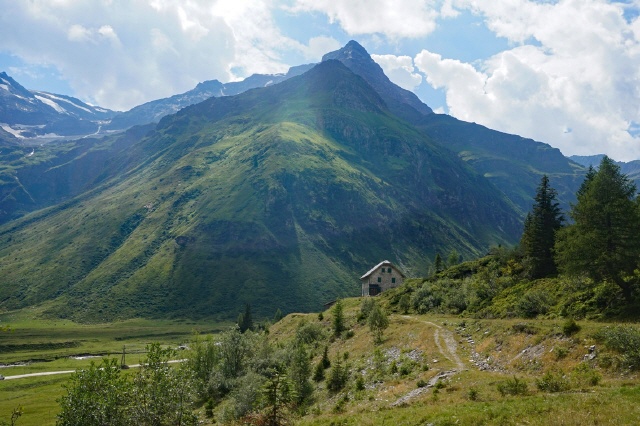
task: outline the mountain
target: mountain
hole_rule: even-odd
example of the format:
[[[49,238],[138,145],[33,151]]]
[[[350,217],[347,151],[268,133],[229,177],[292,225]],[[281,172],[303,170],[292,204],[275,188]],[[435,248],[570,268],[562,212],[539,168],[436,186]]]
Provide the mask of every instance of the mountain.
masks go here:
[[[77,170],[92,174],[93,184],[73,198],[0,226],[0,307],[6,310],[41,304],[49,315],[94,322],[129,317],[205,317],[234,318],[247,301],[258,315],[272,315],[278,307],[284,312],[316,309],[337,296],[359,293],[358,276],[382,259],[389,259],[410,274],[423,274],[436,252],[454,248],[466,258],[485,252],[490,245],[515,243],[520,234],[522,216],[502,193],[453,154],[394,113],[383,95],[337,60],[326,60],[305,73],[282,82],[234,96],[214,97],[163,118],[153,131],[142,127],[137,135],[99,139],[90,151],[69,154],[69,160],[47,170],[62,169],[63,176]],[[94,161],[100,151],[109,152],[107,161]],[[24,187],[37,188],[32,182]]]
[[[543,174],[550,177],[552,186],[557,190],[562,207],[566,209],[575,198],[575,192],[582,181],[585,171],[583,167],[563,156],[561,152],[547,144],[493,130],[477,124],[465,122],[444,114],[434,114],[430,108],[419,100],[416,95],[392,83],[363,47],[355,41],[351,41],[339,50],[324,55],[323,60],[335,59],[340,61],[355,73],[365,79],[383,98],[391,111],[425,133],[429,138],[454,152],[474,170],[488,179],[499,189],[525,214],[531,208],[533,196]]]
[[[575,192],[583,180],[586,171],[584,167],[566,157],[557,149],[545,143],[493,130],[477,124],[465,122],[444,114],[433,114],[422,119],[416,126],[433,139],[457,154],[464,161],[477,172],[485,177],[498,188],[525,214],[529,211],[533,203],[533,197],[543,175],[547,175],[553,188],[557,190],[559,203],[564,210],[568,209],[571,202],[575,202]]]
[[[625,174],[640,188],[640,160],[634,160],[629,162],[622,162],[618,161],[614,162],[620,167],[621,172]],[[575,156],[568,157],[573,161],[587,167],[591,166],[597,168],[605,154],[598,154],[600,155],[584,156]]]
[[[102,124],[115,115],[114,111],[89,105],[73,97],[45,92],[27,90],[4,72],[0,72],[0,125],[3,130],[19,138],[31,138],[51,134],[66,136],[84,135],[97,132]]]
[[[380,95],[391,111],[403,118],[416,120],[433,113],[432,109],[422,102],[414,93],[399,87],[390,81],[381,68],[371,57],[365,49],[358,43],[352,40],[342,48],[333,52],[328,53],[323,56],[322,61],[333,60],[337,60],[341,62],[356,74],[360,76],[372,86]]]
[[[162,117],[174,113],[187,106],[195,104],[214,96],[229,96],[238,94],[250,89],[276,84],[294,76],[299,75],[309,70],[315,64],[308,64],[290,68],[286,74],[277,74],[273,75],[255,74],[241,81],[226,83],[222,83],[217,80],[211,80],[200,83],[193,89],[187,92],[169,97],[152,101],[135,107],[128,111],[116,115],[104,128],[111,130],[122,130],[134,126],[158,122]]]

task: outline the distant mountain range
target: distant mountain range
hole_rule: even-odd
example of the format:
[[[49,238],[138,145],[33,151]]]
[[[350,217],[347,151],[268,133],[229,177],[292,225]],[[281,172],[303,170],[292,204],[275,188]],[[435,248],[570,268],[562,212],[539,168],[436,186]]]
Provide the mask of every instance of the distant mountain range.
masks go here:
[[[435,255],[455,249],[466,258],[485,253],[491,245],[509,245],[518,241],[523,220],[542,175],[547,173],[565,205],[571,200],[586,170],[548,145],[436,114],[413,94],[392,83],[359,43],[353,42],[325,56],[320,64],[296,68],[276,79],[257,75],[241,83],[206,82],[190,93],[143,105],[129,115],[156,119],[188,98],[214,96],[159,119],[159,123],[135,126],[122,133],[26,148],[8,139],[0,149],[0,223],[0,308],[11,309],[42,304],[48,315],[94,321],[131,317],[234,317],[246,301],[261,315],[315,309],[336,296],[358,294],[357,277],[381,260],[390,259],[409,275],[425,274]]]
[[[640,159],[628,162],[622,162],[616,161],[616,165],[620,166],[621,172],[625,174],[636,183],[636,184],[640,189]],[[586,167],[591,166],[597,168],[605,154],[600,155],[586,156],[574,156],[568,157],[573,161]]]
[[[6,139],[10,139],[5,133],[11,134],[14,138],[28,138],[40,136],[52,133],[65,136],[84,135],[97,132],[102,124],[109,120],[115,115],[114,111],[89,105],[73,97],[58,95],[40,91],[33,91],[27,90],[4,72],[0,72],[0,127],[3,131]]]

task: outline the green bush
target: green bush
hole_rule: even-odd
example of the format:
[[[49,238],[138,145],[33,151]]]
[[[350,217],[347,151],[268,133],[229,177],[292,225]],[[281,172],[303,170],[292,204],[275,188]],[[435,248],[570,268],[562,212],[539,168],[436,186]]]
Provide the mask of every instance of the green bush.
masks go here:
[[[477,401],[479,398],[479,391],[475,388],[470,388],[467,395],[468,395],[469,400],[473,401]]]
[[[601,381],[602,377],[595,369],[586,362],[582,362],[575,367],[571,374],[573,380],[576,386],[583,387],[597,386]]]
[[[551,297],[544,290],[538,289],[532,289],[525,293],[516,306],[518,314],[526,318],[533,318],[539,315],[545,315],[553,304]]]
[[[596,334],[596,338],[604,343],[606,347],[619,353],[620,366],[634,371],[640,369],[640,330],[630,326],[618,326],[616,327],[606,327],[602,329]]]
[[[571,383],[562,371],[547,371],[542,378],[536,380],[536,385],[539,390],[546,392],[552,392],[552,393],[565,391],[571,389]]]
[[[580,331],[581,327],[576,323],[574,319],[570,318],[564,322],[564,323],[562,327],[563,333],[563,334],[567,336],[571,336],[579,331]]]
[[[502,396],[509,395],[525,395],[528,391],[528,386],[526,382],[514,376],[512,379],[508,379],[504,381],[500,382],[496,385],[498,391]]]

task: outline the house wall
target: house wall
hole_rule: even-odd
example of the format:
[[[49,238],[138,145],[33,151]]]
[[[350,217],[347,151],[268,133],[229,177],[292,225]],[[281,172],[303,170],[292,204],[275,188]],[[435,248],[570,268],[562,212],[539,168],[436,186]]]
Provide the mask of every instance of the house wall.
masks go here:
[[[385,291],[391,288],[394,288],[402,284],[403,279],[401,274],[393,266],[383,265],[377,269],[363,280],[362,281],[362,296],[370,296],[369,289],[371,284],[380,286],[380,292]]]

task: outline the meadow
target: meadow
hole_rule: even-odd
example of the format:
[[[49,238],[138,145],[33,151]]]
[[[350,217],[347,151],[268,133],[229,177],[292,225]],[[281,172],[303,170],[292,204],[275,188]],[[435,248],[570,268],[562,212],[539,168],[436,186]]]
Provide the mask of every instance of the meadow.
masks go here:
[[[15,424],[22,426],[54,425],[59,407],[56,401],[64,392],[63,386],[71,375],[64,374],[11,379],[10,376],[47,372],[71,371],[89,366],[91,362],[99,363],[102,357],[121,359],[124,346],[126,365],[138,364],[145,356],[145,348],[149,343],[160,342],[165,346],[177,347],[190,341],[194,333],[216,333],[229,325],[192,321],[135,319],[104,324],[80,324],[67,320],[48,320],[38,319],[39,311],[28,309],[0,314],[0,325],[9,328],[0,333],[0,372],[6,379],[0,381],[0,423],[9,421],[13,410],[21,406],[24,412]]]

